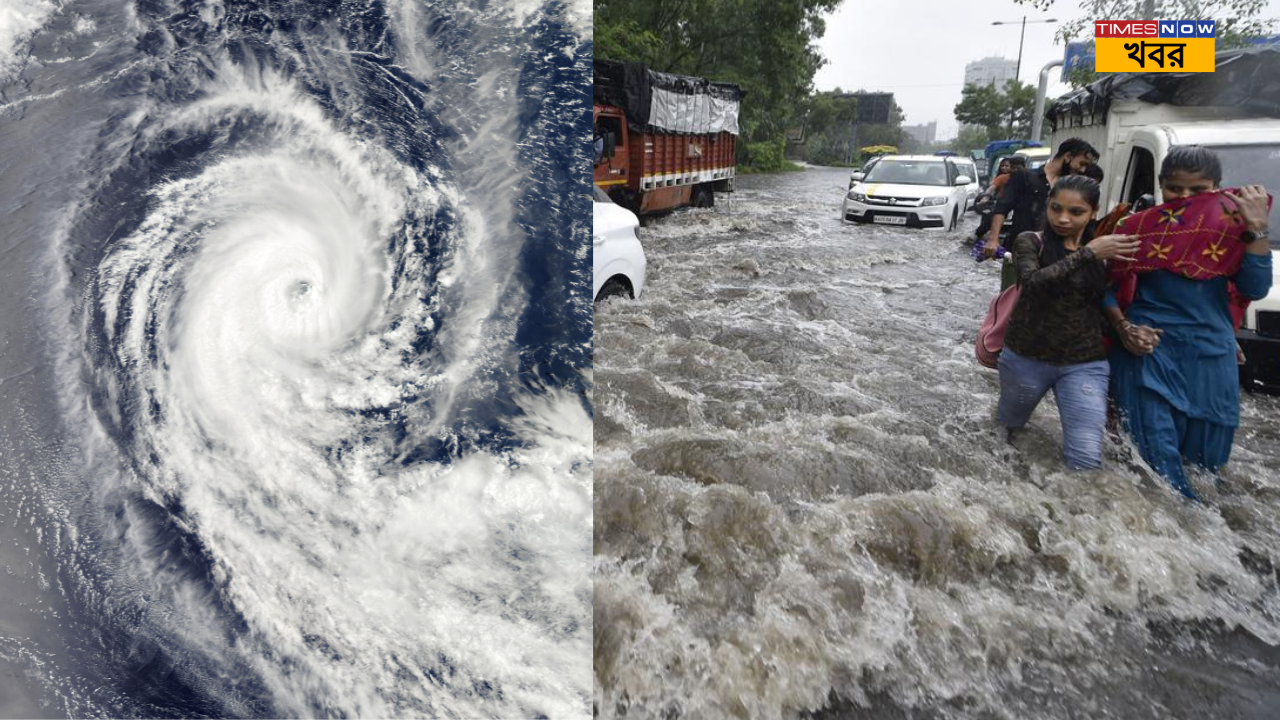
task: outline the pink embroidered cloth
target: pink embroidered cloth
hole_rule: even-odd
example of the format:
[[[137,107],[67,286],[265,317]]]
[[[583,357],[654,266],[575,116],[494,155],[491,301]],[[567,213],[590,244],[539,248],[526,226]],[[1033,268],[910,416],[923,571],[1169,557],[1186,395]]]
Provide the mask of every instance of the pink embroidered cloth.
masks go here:
[[[1224,189],[1169,202],[1129,216],[1118,223],[1113,232],[1139,236],[1140,246],[1134,262],[1114,261],[1110,263],[1110,276],[1120,307],[1125,309],[1133,301],[1138,273],[1164,269],[1198,281],[1233,276],[1239,271],[1246,248],[1240,237],[1247,227],[1235,201]],[[1238,325],[1249,302],[1237,294],[1233,284],[1229,286],[1232,315]]]

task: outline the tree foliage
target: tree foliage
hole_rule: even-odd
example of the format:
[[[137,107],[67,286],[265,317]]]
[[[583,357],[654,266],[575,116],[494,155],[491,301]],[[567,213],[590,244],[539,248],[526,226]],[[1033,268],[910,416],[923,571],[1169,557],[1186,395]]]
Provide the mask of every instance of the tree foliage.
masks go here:
[[[1037,89],[1031,85],[1012,79],[1005,82],[1004,97],[1012,118],[1009,130],[1011,137],[1025,137],[1029,134],[1034,114]]]
[[[839,6],[839,0],[649,0],[596,0],[594,4],[594,54],[600,58],[644,62],[655,70],[703,77],[739,84],[748,94],[741,111],[740,124],[744,143],[783,140],[786,129],[799,120],[797,112],[809,94],[813,76],[824,62],[813,44],[825,31],[823,15]]]
[[[810,96],[805,104],[803,120],[806,159],[810,162],[826,165],[849,164],[854,140],[853,127],[857,117],[857,99],[838,89],[832,92],[821,92]]]
[[[990,138],[1006,135],[1012,137],[1025,136],[1029,130],[1034,110],[1036,89],[1030,85],[1011,79],[1006,82],[1002,91],[993,85],[967,84],[962,91],[962,101],[953,108],[956,119],[962,124],[983,127]]]
[[[803,122],[805,142],[805,157],[809,162],[826,165],[846,165],[857,162],[860,158],[859,147],[871,145],[892,145],[904,152],[920,149],[919,143],[901,128],[904,117],[901,107],[894,103],[889,107],[889,123],[857,123],[857,93],[845,92],[838,88],[834,91],[815,93],[809,97],[803,107]]]
[[[961,124],[983,127],[989,135],[996,135],[1007,114],[1007,107],[1003,95],[994,85],[984,84],[966,84],[962,91],[962,101],[954,107],[954,115]]]
[[[902,129],[901,124],[871,124],[858,126],[857,142],[860,146],[877,145],[897,146],[901,151],[908,152],[918,149],[919,144]]]
[[[992,137],[985,128],[974,126],[961,126],[956,138],[949,143],[949,149],[962,153],[966,153],[972,149],[984,148],[987,143],[996,138]]]
[[[625,19],[615,24],[605,26],[597,22],[593,34],[593,53],[598,57],[629,62],[642,62],[660,52],[663,44],[659,37],[652,32],[644,29],[633,19]]]
[[[806,136],[826,133],[834,126],[844,127],[854,123],[857,117],[857,102],[855,97],[848,93],[841,92],[837,87],[836,91],[815,93],[807,99],[804,123]]]

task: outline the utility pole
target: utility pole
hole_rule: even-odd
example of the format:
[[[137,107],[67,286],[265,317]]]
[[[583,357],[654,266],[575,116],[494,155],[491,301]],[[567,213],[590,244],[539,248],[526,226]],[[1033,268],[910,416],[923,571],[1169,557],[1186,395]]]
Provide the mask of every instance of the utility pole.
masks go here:
[[[1020,68],[1023,51],[1025,36],[1025,26],[1027,23],[1027,15],[1021,17],[1021,26],[1019,48],[1014,80],[1014,88],[1020,83]],[[1010,104],[1008,132],[1012,135],[1015,111],[1016,109],[1012,102]],[[1049,19],[1030,21],[1033,23],[1055,23],[1056,19],[1051,18]],[[1008,25],[1014,23],[1007,21],[994,21],[991,25]],[[1155,0],[1144,0],[1148,3],[1152,3]]]

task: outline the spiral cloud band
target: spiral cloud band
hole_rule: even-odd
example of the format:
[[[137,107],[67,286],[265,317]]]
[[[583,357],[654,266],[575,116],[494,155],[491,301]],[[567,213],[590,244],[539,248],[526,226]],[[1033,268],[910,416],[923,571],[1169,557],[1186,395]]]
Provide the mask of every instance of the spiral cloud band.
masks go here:
[[[64,609],[55,650],[32,640],[0,655],[31,667],[48,697],[73,716],[585,716],[590,702],[591,507],[590,308],[585,293],[585,228],[576,221],[587,194],[570,194],[586,154],[583,94],[590,22],[581,3],[497,3],[485,8],[408,2],[345,3],[341,12],[298,2],[272,6],[216,1],[160,10],[143,2],[127,13],[85,2],[42,9],[19,71],[52,73],[0,112],[63,117],[74,130],[40,191],[63,198],[41,222],[49,231],[42,322],[53,329],[51,386],[65,443],[41,483],[40,535],[53,581],[42,586]]]

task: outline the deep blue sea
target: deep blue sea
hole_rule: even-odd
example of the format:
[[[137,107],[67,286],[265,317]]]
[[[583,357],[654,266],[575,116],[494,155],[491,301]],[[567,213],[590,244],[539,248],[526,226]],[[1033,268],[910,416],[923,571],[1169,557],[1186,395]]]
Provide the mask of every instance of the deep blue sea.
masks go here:
[[[0,678],[0,717],[579,717],[591,712],[592,395],[588,215],[590,7],[582,1],[5,0],[0,7]]]

